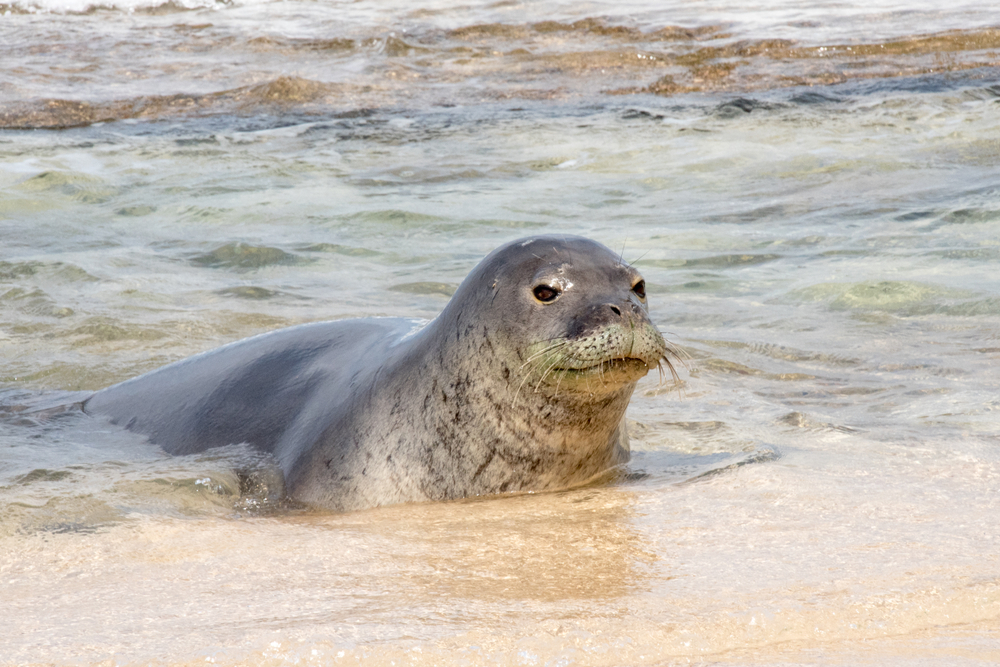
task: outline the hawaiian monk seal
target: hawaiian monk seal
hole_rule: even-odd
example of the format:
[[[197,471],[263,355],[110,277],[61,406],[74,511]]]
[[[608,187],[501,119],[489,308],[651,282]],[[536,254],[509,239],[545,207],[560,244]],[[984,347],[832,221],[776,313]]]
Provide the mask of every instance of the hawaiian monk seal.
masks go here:
[[[668,345],[648,317],[645,284],[640,274],[605,246],[581,237],[542,236],[514,241],[492,252],[469,274],[440,315],[420,329],[410,320],[387,318],[345,320],[302,325],[256,336],[184,360],[97,392],[84,403],[84,409],[144,435],[171,454],[189,454],[228,444],[245,443],[274,456],[283,472],[288,495],[304,503],[344,511],[409,501],[440,500],[495,493],[553,490],[578,485],[629,460],[624,414],[637,380],[663,364],[673,373]]]

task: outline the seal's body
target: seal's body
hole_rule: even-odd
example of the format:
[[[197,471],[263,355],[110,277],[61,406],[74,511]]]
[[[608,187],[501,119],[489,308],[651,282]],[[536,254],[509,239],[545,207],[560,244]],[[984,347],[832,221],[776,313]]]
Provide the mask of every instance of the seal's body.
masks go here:
[[[436,500],[505,492],[550,490],[578,485],[629,459],[623,415],[637,380],[666,359],[667,345],[646,314],[644,283],[638,273],[604,246],[580,237],[537,237],[516,241],[494,251],[467,277],[442,313],[421,329],[408,319],[376,318],[307,324],[246,339],[102,390],[86,401],[83,408],[143,434],[172,454],[189,454],[224,445],[244,442],[273,455],[284,473],[287,492],[296,500],[337,510],[349,510],[407,501]]]

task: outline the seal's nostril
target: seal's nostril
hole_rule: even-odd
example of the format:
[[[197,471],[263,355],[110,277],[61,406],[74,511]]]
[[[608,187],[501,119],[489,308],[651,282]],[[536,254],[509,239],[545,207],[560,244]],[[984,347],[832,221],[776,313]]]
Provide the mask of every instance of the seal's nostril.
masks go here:
[[[610,306],[611,309],[616,315],[621,316],[621,311],[617,306],[613,305]]]

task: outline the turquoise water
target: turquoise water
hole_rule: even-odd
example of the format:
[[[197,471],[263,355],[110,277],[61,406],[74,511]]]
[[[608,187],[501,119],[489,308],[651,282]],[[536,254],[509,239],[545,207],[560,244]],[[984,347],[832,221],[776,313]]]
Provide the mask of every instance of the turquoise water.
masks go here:
[[[629,410],[634,475],[620,484],[553,494],[398,507],[341,516],[253,506],[230,471],[236,453],[170,459],[138,437],[79,414],[48,420],[10,415],[0,425],[0,574],[5,626],[0,659],[5,664],[354,664],[899,664],[977,664],[1000,660],[1000,277],[1000,81],[996,64],[1000,35],[990,3],[821,3],[804,10],[789,3],[372,3],[118,3],[102,7],[54,1],[3,5],[0,26],[0,397],[6,405],[95,389],[232,340],[296,323],[355,316],[433,317],[472,267],[500,243],[534,233],[582,233],[624,253],[646,276],[653,320],[688,356],[679,385],[643,380]]]

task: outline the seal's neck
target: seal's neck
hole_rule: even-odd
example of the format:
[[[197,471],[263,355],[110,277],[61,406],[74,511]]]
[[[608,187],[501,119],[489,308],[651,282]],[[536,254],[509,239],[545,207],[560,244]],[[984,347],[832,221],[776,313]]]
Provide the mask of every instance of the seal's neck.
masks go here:
[[[505,355],[489,332],[470,328],[455,328],[447,334],[435,330],[425,341],[448,341],[434,350],[422,350],[417,358],[433,361],[437,368],[426,368],[426,383],[419,385],[418,399],[424,421],[416,459],[430,477],[445,469],[452,477],[439,499],[508,492],[553,490],[581,484],[628,460],[628,447],[623,418],[634,387],[634,382],[596,396],[574,391],[548,391],[534,385],[521,370],[522,364],[515,355]],[[428,487],[441,490],[440,483]]]

